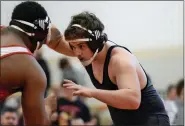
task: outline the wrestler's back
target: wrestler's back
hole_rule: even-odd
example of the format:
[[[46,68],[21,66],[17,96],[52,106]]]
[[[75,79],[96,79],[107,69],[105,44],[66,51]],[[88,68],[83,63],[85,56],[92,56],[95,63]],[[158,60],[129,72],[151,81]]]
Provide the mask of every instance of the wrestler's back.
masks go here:
[[[1,52],[0,73],[0,102],[6,99],[8,96],[22,88],[24,83],[23,77],[24,78],[23,68],[24,57],[28,55],[25,53],[26,54],[17,53],[16,55],[16,52],[12,53],[10,48],[13,47],[21,46],[20,42],[17,42],[21,40],[20,39],[10,33],[5,33],[7,34],[1,34]],[[9,51],[10,49],[10,52],[5,55],[3,55],[3,49],[5,48]],[[16,51],[19,52],[21,51]]]

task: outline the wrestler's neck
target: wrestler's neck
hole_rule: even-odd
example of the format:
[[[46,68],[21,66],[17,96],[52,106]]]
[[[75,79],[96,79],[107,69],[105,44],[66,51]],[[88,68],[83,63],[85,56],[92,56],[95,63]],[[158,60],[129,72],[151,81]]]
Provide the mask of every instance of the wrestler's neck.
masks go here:
[[[111,45],[110,45],[107,43],[106,42],[103,48],[97,55],[95,58],[92,63],[99,64],[104,64],[107,53],[108,50]]]
[[[16,29],[12,28],[12,33],[16,36],[14,37],[19,37],[20,40],[23,40],[21,41],[16,41],[20,46],[24,46],[30,50],[31,52],[33,50],[31,44],[31,43],[28,36],[26,35],[22,32]]]

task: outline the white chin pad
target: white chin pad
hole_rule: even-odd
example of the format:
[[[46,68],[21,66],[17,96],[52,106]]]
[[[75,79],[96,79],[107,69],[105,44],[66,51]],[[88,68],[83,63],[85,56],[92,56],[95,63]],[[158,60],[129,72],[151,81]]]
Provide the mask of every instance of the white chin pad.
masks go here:
[[[89,60],[81,62],[83,66],[87,66],[92,63],[93,59],[92,58]]]
[[[83,61],[81,62],[83,66],[87,66],[92,63],[92,62],[96,56],[98,52],[98,49],[97,49],[93,56],[94,57],[92,57],[88,60],[87,61]]]

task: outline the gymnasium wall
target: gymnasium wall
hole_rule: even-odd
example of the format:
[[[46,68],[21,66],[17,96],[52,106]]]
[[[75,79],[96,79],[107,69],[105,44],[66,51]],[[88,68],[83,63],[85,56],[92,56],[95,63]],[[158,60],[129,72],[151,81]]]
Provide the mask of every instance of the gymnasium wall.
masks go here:
[[[105,31],[108,35],[109,39],[119,44],[127,47],[137,56],[139,60],[151,77],[155,87],[160,90],[164,90],[170,82],[172,83],[179,79],[183,76],[183,33],[183,1],[39,1],[47,10],[53,24],[54,24],[63,32],[67,26],[70,20],[72,15],[79,13],[83,11],[88,11],[92,12],[98,16],[102,21],[105,25]],[[55,84],[59,83],[60,79],[60,73],[57,66],[58,61],[63,55],[57,53],[45,47],[42,48],[43,55],[49,63],[52,73],[52,83]],[[13,7],[21,1],[1,1],[1,25],[8,25],[11,17],[11,12],[13,11]],[[80,67],[82,67],[78,62]]]

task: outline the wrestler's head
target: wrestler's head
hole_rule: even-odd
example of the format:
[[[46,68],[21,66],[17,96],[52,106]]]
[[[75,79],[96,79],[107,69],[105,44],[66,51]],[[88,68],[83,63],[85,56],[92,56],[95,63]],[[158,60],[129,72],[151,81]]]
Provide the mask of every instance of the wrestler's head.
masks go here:
[[[103,34],[104,27],[103,23],[93,14],[88,12],[83,12],[79,14],[73,16],[71,21],[64,34],[65,38],[69,43],[71,48],[82,63],[85,66],[90,64],[97,54],[99,52],[103,49],[104,45],[104,44],[107,40],[107,36],[104,32]]]
[[[49,28],[50,24],[50,20],[46,11],[39,3],[31,1],[27,1],[21,3],[16,6],[15,7],[12,14],[10,23],[8,24],[12,27],[24,33],[29,39],[29,45],[28,43],[26,44],[30,46],[28,47],[32,52],[36,49],[37,43],[38,42],[40,42],[40,47],[46,41]]]

